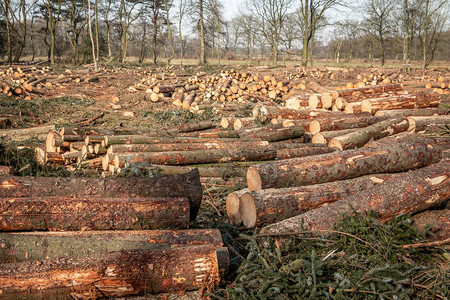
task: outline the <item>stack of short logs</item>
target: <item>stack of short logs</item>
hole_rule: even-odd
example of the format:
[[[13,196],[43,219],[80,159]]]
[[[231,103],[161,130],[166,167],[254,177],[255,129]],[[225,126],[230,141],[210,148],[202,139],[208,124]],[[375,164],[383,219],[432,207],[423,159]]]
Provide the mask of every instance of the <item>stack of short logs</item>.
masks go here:
[[[207,289],[218,283],[228,264],[228,251],[223,246],[220,231],[207,229],[189,230],[189,222],[195,219],[201,202],[202,192],[198,171],[194,170],[182,175],[110,179],[88,178],[15,177],[3,175],[0,180],[0,292],[3,299],[15,299],[20,295],[29,297],[56,298],[68,295],[78,299],[96,299],[102,297]]]

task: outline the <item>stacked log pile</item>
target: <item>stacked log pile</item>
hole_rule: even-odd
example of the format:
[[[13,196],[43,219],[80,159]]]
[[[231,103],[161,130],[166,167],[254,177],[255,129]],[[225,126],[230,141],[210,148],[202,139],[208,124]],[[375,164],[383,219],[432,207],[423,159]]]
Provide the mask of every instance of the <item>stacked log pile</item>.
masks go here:
[[[264,226],[263,232],[270,234],[282,234],[303,229],[321,231],[331,230],[344,212],[351,213],[353,209],[360,212],[371,210],[378,211],[384,221],[401,213],[419,212],[447,201],[450,197],[449,188],[450,167],[447,154],[450,144],[449,131],[442,130],[440,134],[435,128],[448,128],[450,124],[449,110],[447,106],[439,106],[441,99],[437,94],[407,94],[401,85],[388,84],[337,90],[330,93],[331,99],[357,97],[371,103],[383,103],[383,111],[374,105],[371,109],[353,114],[321,109],[304,108],[299,110],[269,105],[261,106],[254,110],[254,117],[260,120],[277,120],[289,127],[288,121],[304,125],[314,142],[325,144],[336,152],[263,163],[249,167],[247,173],[248,188],[229,194],[226,200],[228,218],[231,223],[247,227]],[[420,137],[424,133],[432,134],[434,138]],[[378,97],[387,91],[383,97]]]
[[[189,222],[195,219],[203,195],[198,172],[194,170],[185,174],[150,178],[122,178],[110,179],[88,178],[15,177],[3,175],[0,179],[0,288],[2,299],[11,299],[20,295],[30,295],[47,298],[69,295],[78,299],[94,299],[102,297],[206,289],[217,283],[226,270],[228,263],[228,251],[223,246],[220,231],[207,229],[189,230]]]

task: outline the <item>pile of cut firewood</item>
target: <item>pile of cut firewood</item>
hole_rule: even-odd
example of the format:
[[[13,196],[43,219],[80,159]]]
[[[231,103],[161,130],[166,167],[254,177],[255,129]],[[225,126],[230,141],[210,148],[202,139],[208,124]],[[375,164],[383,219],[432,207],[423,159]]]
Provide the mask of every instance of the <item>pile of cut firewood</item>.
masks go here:
[[[69,295],[78,299],[94,299],[102,297],[207,289],[218,283],[228,267],[228,250],[223,247],[221,233],[217,230],[204,229],[192,230],[188,229],[190,221],[195,220],[202,198],[202,191],[198,171],[194,170],[185,174],[147,178],[143,177],[107,179],[93,178],[17,177],[3,175],[0,179],[0,291],[4,300],[22,295],[49,298]]]

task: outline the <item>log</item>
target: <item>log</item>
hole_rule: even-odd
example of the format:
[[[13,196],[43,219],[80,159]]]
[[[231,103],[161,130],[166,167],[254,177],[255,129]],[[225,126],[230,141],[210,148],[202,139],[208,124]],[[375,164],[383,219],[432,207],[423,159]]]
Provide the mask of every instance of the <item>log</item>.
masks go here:
[[[443,161],[420,169],[404,173],[390,181],[381,184],[371,189],[359,192],[344,199],[277,223],[264,227],[262,233],[279,234],[288,233],[294,231],[300,231],[304,229],[313,231],[330,230],[342,219],[344,213],[351,214],[353,210],[363,214],[369,210],[378,212],[382,221],[388,220],[401,213],[419,212],[441,203],[450,197],[450,161]]]
[[[348,129],[365,127],[387,119],[389,117],[376,117],[372,116],[368,113],[351,114],[345,114],[338,118],[327,118],[317,119],[310,121],[309,126],[309,132],[313,135],[322,131],[331,131]]]
[[[12,198],[0,198],[0,231],[56,230],[133,230],[150,229],[189,228],[189,202],[187,198],[131,198],[127,197],[117,198],[105,198],[58,196],[43,197],[39,196]]]
[[[450,115],[443,115],[441,116],[411,116],[407,118],[409,125],[408,131],[409,130],[417,132],[425,130],[430,125],[439,125],[450,126]]]
[[[125,250],[71,258],[57,258],[34,262],[7,263],[0,269],[0,283],[3,299],[15,299],[20,295],[34,296],[47,299],[52,298],[59,298],[65,295],[80,299],[94,299],[106,297],[158,293],[173,291],[184,291],[208,288],[219,282],[219,271],[216,247],[212,245],[201,245],[179,248],[151,250]]]
[[[214,127],[214,125],[212,121],[211,120],[207,120],[205,121],[198,122],[196,123],[189,123],[181,125],[175,128],[176,132],[184,133],[189,132],[198,131],[208,129]]]
[[[207,166],[197,165],[198,170],[201,178],[205,177],[212,178],[223,178],[242,177],[246,177],[246,170],[245,166],[228,166],[221,164],[221,166]],[[150,171],[154,173],[154,174],[169,175],[183,174],[193,170],[195,167],[185,166],[156,165],[150,164],[131,164],[130,167],[132,168],[136,168],[142,171]]]
[[[427,237],[427,239],[436,240],[444,240],[450,238],[450,209],[444,210],[431,210],[425,211],[411,217],[412,224],[420,234]],[[431,235],[426,233],[433,233]]]
[[[83,256],[121,250],[150,250],[193,245],[201,245],[210,244],[216,247],[222,247],[222,237],[219,230],[215,229],[193,229],[189,230],[154,230],[82,231],[28,232],[18,232],[0,233],[0,262],[17,262],[31,260],[38,260],[51,259],[61,257],[70,257]]]
[[[254,138],[259,139],[264,141],[273,142],[285,140],[298,138],[303,136],[305,132],[304,128],[299,126],[300,127],[284,127],[286,128],[275,126],[267,126],[261,128],[251,129],[240,131],[239,134],[242,138]]]
[[[379,110],[373,115],[376,116],[387,116],[391,117],[402,116],[406,117],[413,116],[428,116],[439,115],[448,114],[450,109],[440,106],[439,107],[433,108],[411,109],[406,109],[384,110]]]
[[[358,130],[358,128],[353,128],[351,129],[347,129],[331,131],[325,131],[314,134],[311,141],[314,144],[328,144],[328,143],[331,139],[335,137],[345,135],[354,132]]]
[[[6,166],[0,165],[0,175],[14,175],[14,168],[10,166]]]
[[[400,84],[388,84],[388,85],[366,86],[366,87],[347,89],[336,90],[332,92],[332,97],[335,99],[339,97],[346,97],[355,95],[360,94],[365,94],[382,93],[392,91],[396,91],[403,90],[403,86]]]
[[[205,142],[206,137],[204,138],[199,137],[195,138],[189,137],[158,137],[154,136],[132,135],[117,135],[113,136],[105,136],[104,145],[107,146],[119,144],[145,144],[168,143],[186,143],[201,142]],[[212,138],[216,141],[222,142],[226,142],[235,141],[235,138]]]
[[[409,130],[410,125],[407,119],[403,117],[403,118],[392,119],[383,121],[363,128],[361,128],[356,131],[343,135],[332,138],[328,143],[328,146],[332,148],[336,148],[341,150],[350,149],[361,147],[371,140],[376,140],[392,135]]]
[[[30,128],[18,129],[1,129],[0,132],[0,137],[3,137],[8,138],[12,140],[18,141],[22,141],[27,139],[36,137],[40,139],[45,139],[47,138],[47,134],[51,131],[55,131],[55,126],[53,125],[45,125],[47,126],[34,127]]]
[[[195,219],[202,200],[202,190],[198,170],[195,169],[184,174],[171,176],[167,175],[158,176],[151,178],[140,178],[136,177],[122,178],[80,178],[36,177],[38,178],[28,177],[0,176],[0,197],[30,197],[38,195],[43,197],[48,196],[66,196],[70,195],[84,197],[140,197],[144,198],[161,197],[184,197],[188,198],[191,207],[190,212],[191,220]]]
[[[145,162],[150,164],[171,165],[183,165],[224,162],[239,161],[247,161],[272,160],[276,158],[276,151],[273,147],[249,148],[241,147],[243,148],[221,149],[193,150],[189,151],[156,152],[130,153],[119,153],[114,155],[113,159],[113,163],[116,168],[123,167],[129,164],[140,162]]]
[[[246,117],[244,118],[238,118],[234,120],[233,126],[234,130],[240,130],[246,128],[253,127],[257,127],[256,118],[252,117]]]
[[[245,190],[239,194],[234,195],[239,197],[239,214],[236,218],[241,219],[245,227],[250,228],[256,226],[266,225],[278,222],[345,198],[360,191],[369,189],[377,185],[391,180],[397,176],[396,174],[374,174],[341,181],[311,185],[299,187],[293,187],[277,189],[266,189],[252,192]],[[227,198],[227,213],[228,211],[228,196]],[[230,199],[234,197],[229,195]]]
[[[440,99],[439,95],[434,93],[433,94],[417,93],[415,94],[411,94],[394,96],[390,97],[370,99],[363,100],[361,103],[361,110],[364,112],[369,112],[373,114],[380,110],[408,109],[415,108],[421,108],[436,107],[440,104]]]
[[[108,148],[107,153],[111,154],[115,153],[134,152],[153,152],[176,151],[205,150],[210,149],[220,149],[241,148],[245,148],[268,147],[270,142],[264,141],[250,141],[246,142],[237,140],[239,141],[227,143],[218,142],[190,143],[173,143],[167,144],[163,143],[157,144],[130,144],[112,145]]]
[[[353,178],[369,174],[398,172],[422,167],[439,161],[442,157],[442,152],[446,145],[438,145],[434,138],[423,138],[411,141],[407,141],[376,147],[367,147],[351,150],[334,152],[310,157],[290,159],[256,165],[249,168],[247,174],[248,188],[252,191],[270,188],[279,188],[289,186],[300,186]]]
[[[240,207],[240,197],[249,191],[248,189],[244,189],[242,190],[235,191],[233,192],[228,194],[226,198],[226,208],[228,220],[233,224],[236,225],[240,225],[243,221],[241,216]]]

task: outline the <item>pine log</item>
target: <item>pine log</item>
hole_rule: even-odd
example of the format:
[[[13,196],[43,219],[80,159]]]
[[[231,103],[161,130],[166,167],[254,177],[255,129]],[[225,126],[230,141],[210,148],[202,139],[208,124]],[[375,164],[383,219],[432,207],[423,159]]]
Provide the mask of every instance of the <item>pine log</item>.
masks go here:
[[[282,234],[294,231],[299,231],[304,228],[311,231],[330,230],[341,220],[344,213],[351,214],[353,210],[363,214],[369,210],[378,212],[382,221],[390,219],[401,213],[418,212],[439,204],[446,200],[450,197],[450,161],[443,161],[420,169],[401,174],[392,180],[376,186],[368,190],[362,191],[341,200],[280,222],[267,226],[261,232],[273,234]]]
[[[30,138],[34,138],[36,137],[40,139],[46,139],[49,132],[51,131],[55,131],[55,126],[53,125],[45,125],[47,126],[34,127],[30,128],[18,129],[1,129],[0,132],[0,137],[3,137],[8,138],[12,140],[18,141],[22,141]]]
[[[318,144],[303,144],[305,145],[300,145],[294,148],[284,149],[278,149],[277,152],[277,160],[295,158],[310,156],[322,154],[329,153],[336,151],[334,148],[331,148],[324,145]]]
[[[228,167],[222,163],[221,166],[208,166],[197,165],[198,170],[201,178],[205,177],[214,178],[246,177],[246,167],[237,165]],[[138,169],[142,171],[150,171],[155,174],[170,175],[183,174],[193,170],[195,167],[187,166],[175,166],[165,165],[143,164],[137,163],[139,164],[130,164],[130,167]]]
[[[205,142],[206,137],[204,138],[199,137],[195,138],[191,137],[157,137],[153,136],[133,135],[117,135],[113,136],[105,136],[104,146],[107,146],[119,144],[145,144],[168,143],[186,143],[201,142]],[[214,141],[223,142],[228,142],[237,140],[234,138],[214,138],[213,137]]]
[[[192,229],[190,230],[158,230],[90,231],[29,232],[7,233],[0,233],[0,262],[17,262],[29,260],[38,260],[51,259],[61,257],[69,257],[82,256],[113,251],[124,250],[150,250],[193,245],[201,245],[210,244],[216,247],[222,247],[222,237],[219,230],[213,229]]]
[[[234,120],[233,126],[234,130],[240,130],[246,128],[253,127],[257,127],[256,118],[252,117],[246,117],[244,118],[238,118]]]
[[[378,116],[388,116],[390,117],[403,116],[407,117],[412,116],[428,116],[439,115],[448,114],[450,111],[449,109],[441,106],[434,108],[410,109],[406,109],[384,110],[379,110],[373,115]]]
[[[249,168],[247,174],[247,181],[249,189],[253,191],[270,188],[279,188],[289,186],[300,186],[353,178],[369,174],[398,172],[422,167],[438,161],[442,158],[442,152],[445,146],[437,144],[436,140],[432,138],[423,138],[410,141],[405,141],[377,147],[368,147],[344,151],[340,151],[308,157],[290,159],[256,165]]]
[[[130,144],[112,145],[109,147],[107,152],[110,154],[116,153],[133,152],[153,152],[176,151],[185,151],[196,150],[217,149],[242,148],[269,147],[269,142],[265,141],[250,141],[246,142],[237,140],[239,141],[229,143],[217,142],[191,143],[175,143],[167,144],[163,143],[157,144]]]
[[[330,131],[357,128],[365,127],[387,119],[389,117],[375,117],[368,113],[359,113],[357,114],[345,114],[338,118],[325,118],[317,119],[310,121],[309,126],[309,132],[313,135],[322,131]]]
[[[297,110],[264,105],[259,110],[259,114],[258,118],[263,122],[276,118],[287,119],[307,119],[329,117],[334,116],[338,116],[341,114],[338,112],[334,112],[323,110],[319,110],[305,109]]]
[[[185,198],[102,198],[58,196],[49,197],[33,196],[32,197],[0,198],[0,231],[54,230],[127,230],[181,228],[189,228],[189,201]]]
[[[401,95],[383,98],[368,99],[361,101],[361,110],[364,112],[369,112],[373,114],[380,110],[408,109],[415,108],[420,108],[437,107],[440,102],[440,98],[438,94],[433,93],[433,94],[418,93],[414,94]]]
[[[426,129],[429,125],[443,125],[450,126],[450,115],[444,115],[440,116],[411,116],[407,118],[409,125],[408,131],[409,130],[413,130],[416,132],[422,131]]]
[[[328,144],[329,141],[333,138],[344,135],[354,132],[358,130],[358,128],[350,128],[352,129],[348,129],[329,131],[325,131],[314,134],[311,142],[314,144]]]
[[[190,132],[208,129],[214,127],[214,125],[212,121],[210,120],[205,120],[207,121],[203,121],[195,123],[189,123],[181,125],[175,128],[176,131],[182,133]]]
[[[332,92],[332,97],[335,99],[339,97],[344,97],[351,96],[359,94],[369,94],[382,93],[392,91],[398,91],[403,89],[403,86],[400,84],[390,84],[386,85],[370,86],[358,88],[346,89],[336,90]]]
[[[427,236],[427,239],[436,240],[444,240],[450,238],[450,209],[444,210],[429,210],[418,214],[411,217],[412,224],[422,235]],[[431,233],[431,235],[426,233]]]
[[[409,130],[410,125],[407,119],[403,117],[404,118],[391,119],[387,120],[362,128],[361,128],[356,131],[343,135],[335,137],[328,142],[328,146],[332,148],[336,148],[341,150],[350,149],[361,147],[371,140],[377,140],[387,136],[393,135],[402,132]]]
[[[114,154],[113,163],[116,168],[123,167],[129,164],[140,162],[146,162],[151,164],[170,165],[182,165],[223,162],[240,161],[248,161],[271,160],[276,159],[276,149],[269,147],[254,148],[236,147],[238,148],[218,149],[212,149],[183,151],[161,152],[122,153]]]
[[[264,141],[273,142],[285,140],[298,138],[304,135],[305,131],[303,127],[284,127],[286,128],[275,126],[268,126],[259,128],[240,131],[239,134],[242,138],[256,138]]]
[[[85,178],[41,177],[34,178],[28,177],[0,176],[0,197],[30,197],[38,195],[42,197],[49,196],[66,196],[70,195],[80,197],[140,197],[144,198],[161,197],[184,197],[188,198],[191,208],[190,212],[191,220],[195,219],[202,200],[202,188],[200,182],[199,174],[197,168],[191,171],[180,175],[163,175],[150,178],[137,177],[121,178]]]
[[[237,218],[241,219],[244,226],[250,228],[256,226],[272,224],[306,212],[339,200],[363,190],[367,190],[377,185],[391,180],[397,176],[396,174],[374,174],[341,181],[304,186],[276,189],[267,189],[251,192],[247,190],[239,194],[239,214]]]
[[[68,295],[77,299],[94,299],[106,297],[157,293],[173,291],[183,291],[209,288],[219,282],[219,271],[216,247],[212,245],[200,245],[180,248],[149,250],[126,250],[69,258],[58,258],[46,260],[4,264],[0,271],[0,283],[3,299],[16,299],[21,295],[33,296],[46,299],[53,298],[59,298]]]
[[[233,192],[228,194],[226,198],[226,208],[228,220],[233,224],[236,225],[240,225],[243,221],[241,216],[240,207],[241,206],[240,201],[241,196],[248,192],[250,190],[246,189],[235,191]]]

